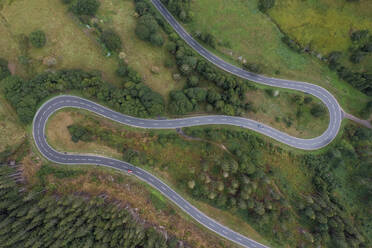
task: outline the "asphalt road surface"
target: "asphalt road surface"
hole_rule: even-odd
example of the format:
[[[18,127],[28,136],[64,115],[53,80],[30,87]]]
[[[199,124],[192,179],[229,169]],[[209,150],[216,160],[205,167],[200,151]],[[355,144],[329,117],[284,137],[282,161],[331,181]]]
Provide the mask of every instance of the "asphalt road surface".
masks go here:
[[[137,118],[121,114],[88,100],[74,96],[64,95],[55,97],[46,102],[40,107],[33,120],[33,134],[35,143],[41,154],[51,161],[61,164],[92,164],[109,167],[132,174],[150,184],[202,225],[229,240],[245,247],[254,248],[260,248],[267,247],[220,224],[198,210],[159,179],[147,172],[126,162],[100,156],[72,154],[59,152],[50,147],[46,140],[45,133],[45,127],[48,119],[53,113],[62,108],[71,107],[84,109],[123,124],[141,128],[156,129],[170,129],[194,126],[218,124],[232,125],[250,129],[293,147],[306,150],[314,150],[325,146],[331,142],[337,135],[343,118],[342,111],[336,99],[326,90],[319,86],[307,83],[266,77],[249,72],[225,62],[204,48],[188,34],[176,20],[158,0],[151,0],[154,5],[173,28],[192,48],[209,61],[220,68],[239,77],[265,85],[296,90],[310,94],[320,99],[326,106],[329,112],[330,120],[327,130],[320,136],[310,139],[302,139],[294,137],[259,122],[245,118],[219,115],[173,119],[157,120]]]

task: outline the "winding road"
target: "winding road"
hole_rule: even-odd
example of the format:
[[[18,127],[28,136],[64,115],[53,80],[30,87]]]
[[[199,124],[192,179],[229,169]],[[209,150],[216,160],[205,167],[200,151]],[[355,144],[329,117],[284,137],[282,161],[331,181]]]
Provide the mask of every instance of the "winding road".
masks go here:
[[[191,37],[161,3],[157,0],[151,0],[154,5],[179,35],[198,53],[216,66],[226,71],[242,78],[262,84],[301,91],[319,98],[328,108],[330,120],[327,130],[320,136],[310,139],[302,139],[294,137],[259,122],[245,118],[219,115],[160,120],[144,119],[128,116],[114,111],[96,103],[79,97],[68,95],[57,96],[44,103],[39,109],[34,117],[32,130],[35,143],[41,154],[51,161],[61,164],[92,164],[109,167],[125,172],[131,170],[133,175],[150,184],[198,222],[212,231],[244,247],[259,248],[267,247],[226,227],[204,214],[193,206],[158,178],[142,169],[125,162],[110,158],[92,155],[69,154],[56,151],[46,142],[45,129],[48,118],[59,109],[70,107],[84,109],[117,122],[134,127],[157,129],[170,129],[194,126],[218,124],[232,125],[250,129],[293,147],[306,150],[314,150],[326,146],[337,136],[343,116],[342,110],[337,101],[328,91],[319,86],[307,83],[266,77],[249,72],[226,62],[212,54]]]

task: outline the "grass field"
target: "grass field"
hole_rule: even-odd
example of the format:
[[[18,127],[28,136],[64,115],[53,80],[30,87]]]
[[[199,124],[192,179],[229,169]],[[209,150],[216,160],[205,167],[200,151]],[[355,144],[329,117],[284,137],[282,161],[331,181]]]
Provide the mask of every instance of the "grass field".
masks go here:
[[[340,51],[344,53],[341,59],[342,63],[355,71],[368,71],[372,66],[372,55],[365,56],[360,63],[354,64],[349,61],[350,54],[348,50],[352,43],[350,36],[353,31],[366,29],[372,32],[372,2],[367,0],[361,0],[357,2],[353,2],[333,0],[318,0],[312,1],[290,0],[277,1],[275,7],[269,11],[269,14],[285,33],[289,34],[291,38],[295,39],[304,47],[309,46],[324,56],[333,51]]]
[[[369,29],[372,33],[372,2],[368,0],[361,0],[357,2],[353,2],[334,0],[315,0],[311,1],[291,0],[281,0],[276,2],[275,7],[269,11],[270,16],[277,22],[281,29],[302,44],[305,45],[311,44],[312,48],[324,55],[326,55],[333,51],[346,51],[351,44],[350,35],[353,31],[365,29]]]
[[[16,72],[23,74],[24,70],[18,59],[22,53],[18,45],[18,37],[22,34],[27,35],[38,28],[46,32],[47,40],[46,46],[42,49],[30,48],[29,53],[32,66],[37,73],[49,68],[41,63],[45,57],[53,57],[57,59],[57,64],[53,69],[70,68],[78,68],[86,70],[98,70],[102,72],[104,79],[117,84],[119,79],[115,74],[117,63],[116,59],[107,57],[96,38],[87,27],[80,25],[73,15],[67,11],[67,7],[58,0],[31,0],[29,1],[13,1],[10,5],[6,4],[0,14],[4,18],[0,18],[0,33],[3,37],[0,41],[0,55],[16,65]],[[183,87],[183,82],[175,82],[172,78],[173,71],[164,67],[164,60],[169,55],[165,48],[158,48],[138,39],[135,35],[134,31],[136,23],[136,18],[134,14],[134,3],[130,0],[114,0],[110,1],[102,1],[100,9],[97,16],[104,27],[113,28],[120,34],[123,45],[123,50],[130,65],[144,77],[145,83],[167,98],[170,90]],[[154,65],[160,69],[158,74],[151,73],[151,69]]]
[[[116,62],[112,59],[106,58],[102,49],[96,43],[94,37],[89,34],[88,30],[80,28],[67,11],[66,7],[58,0],[32,0],[28,1],[14,1],[9,5],[5,5],[3,9],[0,13],[3,17],[3,21],[1,24],[1,30],[10,34],[0,41],[0,54],[11,62],[17,65],[16,73],[18,73],[22,67],[19,62],[17,57],[21,55],[20,49],[14,47],[18,42],[18,37],[22,34],[29,35],[33,30],[40,29],[45,32],[47,39],[46,45],[43,49],[30,48],[28,53],[31,58],[31,65],[35,68],[36,72],[40,72],[48,68],[41,63],[45,57],[53,57],[57,59],[57,64],[54,68],[58,69],[63,68],[79,68],[87,70],[99,70],[103,71],[106,78],[113,81],[116,79],[114,72],[116,68]]]
[[[257,0],[252,1],[236,0],[202,0],[198,1],[193,1],[191,7],[194,14],[193,22],[189,24],[185,25],[189,31],[194,31],[198,30],[211,32],[221,43],[229,42],[232,48],[227,48],[219,45],[215,51],[219,55],[231,61],[236,61],[239,55],[246,59],[248,63],[254,63],[261,64],[264,68],[264,73],[275,77],[293,79],[317,84],[324,87],[334,94],[344,109],[353,114],[357,115],[367,100],[366,96],[354,89],[345,82],[340,81],[335,73],[330,71],[326,66],[317,59],[304,54],[299,54],[289,49],[281,40],[282,34],[273,21],[257,9]]]
[[[101,1],[101,6],[98,13],[98,18],[102,19],[105,26],[115,29],[121,37],[123,44],[123,50],[130,65],[144,77],[146,84],[156,91],[162,94],[165,99],[167,99],[170,91],[174,89],[179,89],[183,87],[184,83],[183,81],[177,82],[172,79],[172,74],[176,72],[176,69],[170,69],[165,67],[164,64],[165,59],[171,56],[165,47],[155,47],[148,42],[143,41],[137,38],[134,31],[136,26],[137,18],[135,15],[134,6],[134,2],[131,0],[113,0],[109,1]],[[155,66],[159,68],[158,73],[155,74],[150,71]]]
[[[310,110],[313,104],[322,104],[320,100],[316,98],[312,98],[312,104],[305,104],[300,105],[293,100],[293,95],[289,92],[283,91],[279,91],[278,96],[274,96],[270,97],[265,91],[259,90],[261,91],[248,91],[247,98],[254,103],[254,105],[257,109],[257,113],[251,112],[245,115],[245,117],[262,122],[291,135],[301,138],[311,138],[319,136],[327,129],[329,121],[329,115],[328,113],[321,117],[315,117],[311,115]],[[301,111],[302,115],[297,117],[297,111]],[[303,98],[304,94],[302,94]]]

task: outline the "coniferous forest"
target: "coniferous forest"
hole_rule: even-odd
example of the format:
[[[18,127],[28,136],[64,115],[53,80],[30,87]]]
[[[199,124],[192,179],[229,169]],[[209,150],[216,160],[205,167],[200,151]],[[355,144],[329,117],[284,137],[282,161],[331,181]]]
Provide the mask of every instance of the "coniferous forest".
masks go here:
[[[130,211],[122,208],[116,204],[108,203],[102,198],[96,197],[69,195],[62,196],[49,194],[44,191],[32,191],[25,193],[22,187],[15,182],[14,177],[17,173],[13,168],[6,166],[0,166],[0,247],[36,247],[120,247],[143,248],[156,248],[177,247],[177,240],[170,238],[166,239],[163,235],[152,227],[146,228],[135,220]]]

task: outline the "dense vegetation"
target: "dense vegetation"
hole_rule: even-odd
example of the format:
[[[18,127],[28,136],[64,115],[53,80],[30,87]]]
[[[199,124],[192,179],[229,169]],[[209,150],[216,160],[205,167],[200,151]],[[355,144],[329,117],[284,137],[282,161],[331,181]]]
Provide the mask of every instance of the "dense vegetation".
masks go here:
[[[193,14],[190,8],[190,4],[191,0],[161,0],[163,3],[164,4],[166,5],[170,12],[180,19],[181,21],[186,22],[190,22],[192,19]]]
[[[324,244],[330,247],[367,247],[371,240],[365,240],[370,234],[370,213],[363,212],[370,204],[372,189],[369,182],[371,175],[370,158],[367,154],[372,146],[371,140],[372,136],[371,130],[349,126],[345,130],[344,138],[326,152],[320,155],[301,155],[296,158],[303,169],[308,171],[308,176],[313,177],[314,194],[306,196],[295,195],[293,204],[302,221],[311,227],[307,239],[315,245]],[[211,140],[218,142],[225,141],[238,159],[238,164],[233,164],[222,161],[217,162],[221,175],[216,184],[209,184],[215,180],[209,174],[205,174],[196,179],[196,186],[192,188],[192,194],[199,199],[207,199],[218,207],[230,209],[236,204],[242,211],[243,216],[254,220],[260,231],[270,230],[274,225],[276,230],[282,230],[274,234],[275,239],[290,240],[282,235],[286,233],[284,221],[294,218],[293,212],[289,208],[288,199],[283,198],[273,187],[273,183],[269,178],[270,173],[274,173],[267,166],[260,161],[261,149],[265,146],[261,140],[236,131],[209,129],[191,129],[188,134],[193,136]],[[351,193],[357,199],[347,199],[345,187],[352,187]],[[354,221],[350,215],[350,208],[354,204],[359,207],[353,208]],[[356,186],[346,182],[350,180],[358,182]],[[281,154],[282,150],[274,147]],[[339,180],[343,181],[346,185],[342,185]],[[272,156],[278,156],[275,151]]]
[[[8,61],[4,60],[6,59],[0,58],[0,80],[1,80],[9,76],[10,76],[10,72],[8,68]]]
[[[135,146],[130,140],[134,138],[138,141],[138,135],[127,131],[123,137],[123,131],[109,129],[98,122],[85,121],[76,123],[92,134],[93,142],[100,142],[116,149],[123,154],[123,160],[138,166],[149,168],[158,168],[169,174],[181,191],[187,192],[194,198],[235,214],[254,226],[260,233],[266,235],[274,242],[281,245],[286,244],[293,246],[304,244],[311,246],[322,244],[328,247],[366,247],[370,243],[369,236],[370,217],[368,207],[370,203],[372,190],[368,182],[371,174],[367,152],[371,147],[371,130],[348,126],[343,137],[327,151],[318,155],[306,154],[294,154],[271,144],[248,132],[229,128],[186,128],[185,134],[203,140],[189,142],[185,141],[179,136],[173,133],[161,133],[151,132],[139,139],[148,141]],[[305,174],[312,186],[304,192],[297,189],[283,178],[282,172],[271,162],[288,155]],[[175,160],[161,156],[168,149],[187,150],[194,162],[188,162],[189,157]],[[215,143],[224,144],[228,152],[216,149]],[[183,167],[182,161],[186,161],[188,166]],[[304,230],[297,234],[297,228]],[[358,184],[350,183],[356,180]],[[288,232],[294,233],[288,237]]]
[[[74,124],[67,127],[70,133],[72,141],[76,143],[80,140],[83,141],[87,142],[92,141],[92,132],[86,128],[82,126],[77,124]]]
[[[328,61],[330,69],[337,71],[338,75],[343,79],[349,83],[356,88],[369,96],[372,96],[372,69],[368,69],[362,72],[356,71],[350,68],[346,65],[342,65],[340,61],[341,55],[342,57],[342,52],[338,51],[334,51],[328,55]],[[351,53],[349,59],[352,63],[356,64],[360,63],[363,58],[372,52],[372,35],[370,35],[368,30],[357,30],[352,33],[350,37],[352,41],[352,45],[349,49],[348,53]]]
[[[333,51],[324,57],[316,51],[312,44],[315,40],[311,40],[309,44],[301,43],[294,37],[290,28],[281,31],[287,32],[289,33],[284,33],[282,40],[286,45],[295,51],[300,53],[304,52],[310,54],[315,55],[320,59],[328,62],[330,69],[336,71],[339,77],[347,82],[355,88],[367,95],[372,97],[372,71],[370,66],[366,63],[367,66],[356,67],[355,65],[360,65],[368,56],[369,58],[372,51],[372,36],[369,29],[354,29],[349,30],[349,26],[355,26],[350,23],[349,25],[343,24],[342,31],[338,30],[332,30],[333,33],[344,33],[346,29],[350,36],[351,45],[343,51],[339,50]],[[336,14],[327,9],[336,8],[336,13],[339,12],[345,15],[348,12],[343,13],[343,8],[341,3],[336,3],[341,5],[339,6],[333,6],[337,4],[332,2],[331,0],[323,5],[319,3],[296,3],[293,5],[299,6],[303,5],[303,8],[307,8],[307,12],[303,15],[310,15],[316,13],[321,14],[328,11],[330,16]],[[298,35],[305,37],[304,40],[313,39],[322,34],[321,30],[310,30],[317,25],[315,20],[314,23],[296,24],[289,24],[289,28],[292,25],[300,25],[305,30],[293,32],[297,34],[297,39],[301,39]],[[264,12],[273,7],[274,7],[274,0],[259,0],[259,9]],[[283,13],[274,13],[273,17],[283,18]],[[326,45],[322,44],[323,47],[317,47],[320,49],[322,48],[328,50]],[[308,16],[304,16],[304,20],[309,20]],[[330,29],[334,25],[330,25],[325,29]],[[318,4],[319,10],[314,6]],[[281,6],[283,11],[285,11],[285,7]],[[282,3],[284,6],[290,3]],[[315,16],[311,16],[311,19],[315,19]],[[291,16],[290,20],[296,19]],[[284,15],[291,15],[291,13],[287,13]],[[307,32],[311,32],[314,34],[307,34]],[[283,25],[287,25],[283,23],[278,23]],[[337,22],[336,18],[333,22]],[[304,27],[309,25],[309,28]],[[339,42],[335,40],[334,43]],[[355,1],[347,1],[351,2]]]
[[[90,198],[86,195],[77,196],[71,195],[61,196],[48,194],[43,191],[33,191],[21,194],[21,189],[11,178],[15,171],[7,166],[0,166],[0,239],[2,247],[141,247],[146,248],[177,247],[177,240],[171,238],[167,240],[153,228],[145,228],[134,219],[129,211],[111,203],[106,202],[101,198]],[[50,170],[55,171],[52,167],[43,167],[40,171]],[[72,176],[68,173],[62,173],[59,177]]]
[[[139,81],[135,82],[128,82],[122,87],[117,87],[103,81],[98,73],[90,73],[79,70],[62,70],[54,73],[50,72],[43,73],[29,80],[25,80],[17,76],[12,76],[8,77],[1,82],[4,88],[5,96],[15,108],[19,117],[22,122],[27,123],[31,121],[37,109],[39,103],[52,94],[64,92],[71,90],[78,90],[84,96],[90,98],[94,98],[123,113],[138,116],[145,117],[161,115],[164,110],[164,102],[161,96]]]
[[[120,50],[122,46],[121,40],[114,30],[109,29],[102,32],[101,36],[101,40],[106,47],[109,51],[116,52]]]
[[[149,41],[154,45],[158,46],[162,46],[164,42],[164,40],[160,32],[158,23],[157,22],[153,16],[151,15],[144,14],[139,18],[135,31],[136,35],[142,40]],[[138,6],[137,9],[140,13],[145,13],[146,9],[142,10],[138,10]],[[141,6],[141,2],[138,2],[139,6]]]
[[[99,1],[95,0],[78,0],[74,1],[72,6],[71,7],[72,10],[75,14],[80,15],[94,16],[96,13],[100,5]],[[70,1],[63,1],[68,4],[72,2]]]
[[[37,30],[29,34],[29,39],[32,45],[37,48],[41,48],[45,46],[46,42],[46,38],[45,33],[41,30]]]
[[[259,0],[258,5],[259,10],[263,12],[265,12],[269,9],[273,7],[274,7],[275,3],[275,0]]]

